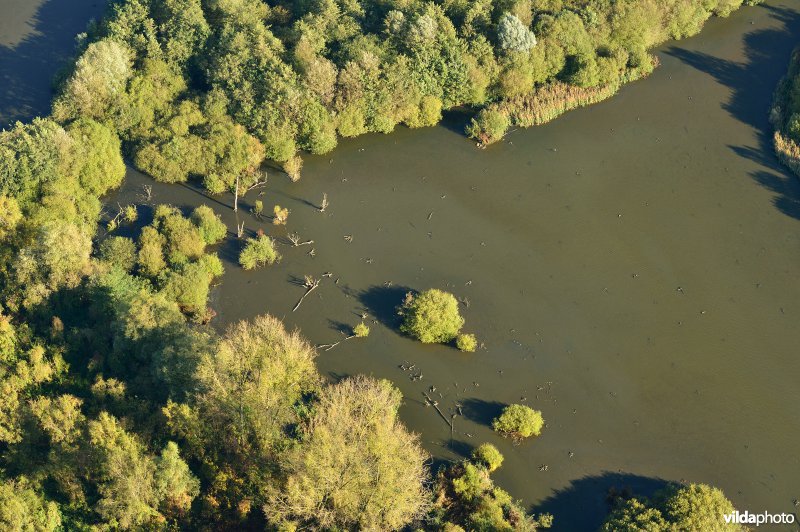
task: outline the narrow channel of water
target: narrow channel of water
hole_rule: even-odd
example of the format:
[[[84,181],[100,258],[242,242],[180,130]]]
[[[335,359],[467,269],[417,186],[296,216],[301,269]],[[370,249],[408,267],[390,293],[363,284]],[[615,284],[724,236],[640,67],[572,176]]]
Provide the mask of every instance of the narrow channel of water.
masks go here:
[[[314,241],[313,247],[281,245],[282,263],[256,272],[246,273],[235,265],[240,245],[233,235],[219,251],[228,269],[213,297],[216,327],[268,311],[300,329],[315,344],[335,342],[367,313],[371,337],[346,341],[317,358],[321,371],[332,378],[363,372],[392,380],[407,397],[401,415],[437,460],[458,457],[485,440],[497,444],[507,459],[495,476],[503,487],[538,510],[554,511],[559,529],[586,528],[603,515],[606,487],[616,483],[652,488],[662,479],[706,482],[721,487],[742,511],[796,511],[791,500],[800,497],[799,439],[800,346],[800,184],[779,165],[772,153],[767,115],[772,92],[800,35],[800,7],[797,2],[776,0],[709,23],[700,36],[658,50],[662,65],[650,78],[627,87],[610,101],[571,113],[546,126],[512,133],[502,144],[481,151],[463,137],[460,124],[345,140],[331,155],[307,158],[302,181],[293,184],[276,171],[262,197],[253,192],[241,203],[240,217],[250,233],[261,228],[282,242],[289,231]],[[407,289],[444,288],[467,300],[466,329],[477,334],[486,347],[471,355],[443,346],[425,346],[397,334],[394,309]],[[542,437],[516,446],[493,434],[488,424],[504,403],[523,402],[542,410],[548,423]],[[205,198],[194,186],[154,185],[154,201],[189,207],[203,202],[220,211],[232,232],[236,224],[230,197]],[[287,228],[278,228],[245,213],[255,199],[291,209]],[[453,433],[421,395],[434,386],[443,411],[464,405]],[[332,272],[294,314],[290,311],[304,290],[293,281]],[[131,171],[123,191],[112,201],[132,201],[148,178]],[[325,192],[331,201],[326,213],[315,209]]]

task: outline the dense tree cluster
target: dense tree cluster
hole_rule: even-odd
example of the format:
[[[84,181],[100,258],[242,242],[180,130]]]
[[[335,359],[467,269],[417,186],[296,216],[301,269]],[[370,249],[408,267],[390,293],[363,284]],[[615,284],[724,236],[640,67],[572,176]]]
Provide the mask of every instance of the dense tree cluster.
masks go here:
[[[791,58],[788,73],[781,81],[776,90],[773,104],[770,115],[771,122],[775,128],[774,141],[776,153],[781,161],[785,164],[796,174],[800,177],[800,51],[796,49]]]
[[[607,97],[622,83],[649,73],[655,63],[646,50],[669,38],[680,38],[696,33],[712,14],[725,16],[742,4],[759,0],[621,0],[446,0],[439,2],[420,0],[325,0],[305,2],[246,0],[122,0],[113,3],[107,18],[88,32],[73,70],[65,77],[52,114],[61,124],[80,118],[94,120],[116,130],[134,164],[160,181],[175,182],[197,177],[212,193],[239,189],[257,178],[257,167],[265,157],[283,163],[288,174],[297,179],[302,165],[297,152],[326,153],[336,146],[338,137],[350,137],[369,132],[391,132],[398,124],[419,128],[436,124],[445,110],[464,105],[478,112],[467,133],[483,142],[497,141],[511,124],[527,126],[546,121],[571,108]]]
[[[517,502],[504,490],[495,485],[489,474],[502,465],[503,457],[497,449],[490,444],[483,444],[475,450],[472,458],[440,470],[434,484],[435,502],[430,514],[429,520],[432,526],[445,532],[474,531],[509,531],[532,532],[541,528],[550,528],[554,518],[548,514],[542,514],[536,517],[527,514],[521,505]]]
[[[644,530],[655,532],[665,532],[675,530],[713,530],[723,532],[742,532],[747,529],[738,524],[725,522],[721,516],[733,513],[734,507],[721,490],[704,484],[690,484],[685,486],[671,485],[657,493],[652,499],[629,497],[617,497],[611,512],[601,528],[601,532]]]

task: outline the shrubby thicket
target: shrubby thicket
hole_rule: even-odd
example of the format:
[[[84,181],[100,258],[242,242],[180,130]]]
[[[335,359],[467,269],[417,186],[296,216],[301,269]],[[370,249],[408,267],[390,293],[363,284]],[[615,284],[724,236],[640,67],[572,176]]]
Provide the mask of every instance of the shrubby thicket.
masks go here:
[[[239,188],[256,179],[256,169],[264,157],[282,163],[293,178],[298,178],[301,165],[297,152],[326,153],[335,147],[339,137],[350,137],[369,132],[390,132],[400,124],[420,128],[438,123],[444,110],[463,106],[476,112],[466,132],[484,144],[498,140],[511,125],[527,126],[542,123],[569,109],[607,98],[624,82],[649,74],[655,63],[647,50],[666,39],[695,35],[711,15],[726,16],[742,4],[759,0],[418,0],[329,0],[264,2],[260,0],[121,0],[112,3],[108,17],[88,31],[73,70],[66,75],[53,108],[53,117],[62,124],[80,118],[92,120],[114,130],[137,167],[163,182],[180,182],[194,176],[213,193]]]
[[[734,507],[721,490],[704,484],[690,484],[686,485],[671,485],[656,493],[652,499],[632,497],[617,497],[613,502],[613,509],[601,528],[601,532],[614,532],[622,530],[647,530],[653,532],[666,532],[676,530],[713,530],[723,532],[742,532],[747,529],[739,524],[725,522],[723,516],[734,512]]]
[[[795,50],[792,55],[787,75],[780,82],[776,90],[770,115],[770,119],[775,129],[774,138],[775,151],[779,159],[796,174],[800,177],[800,50]]]

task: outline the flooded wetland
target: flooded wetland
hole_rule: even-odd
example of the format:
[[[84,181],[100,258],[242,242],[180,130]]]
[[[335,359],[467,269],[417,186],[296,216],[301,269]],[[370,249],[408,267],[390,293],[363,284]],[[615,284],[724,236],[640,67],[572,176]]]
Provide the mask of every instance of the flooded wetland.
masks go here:
[[[494,476],[500,485],[533,509],[556,514],[555,529],[584,529],[603,521],[607,487],[627,485],[648,491],[666,480],[704,482],[720,487],[740,510],[791,512],[800,493],[799,419],[800,389],[800,184],[773,157],[768,112],[771,96],[800,34],[800,3],[771,1],[709,22],[700,35],[656,50],[661,66],[647,79],[628,85],[609,101],[569,113],[546,126],[510,132],[503,141],[482,151],[463,136],[463,118],[453,114],[441,126],[345,140],[328,156],[306,156],[302,180],[294,184],[279,170],[269,170],[269,186],[240,197],[238,215],[231,196],[206,196],[198,186],[157,184],[133,169],[110,204],[139,201],[143,185],[152,185],[152,202],[188,207],[206,203],[222,215],[230,234],[218,250],[227,271],[211,295],[216,327],[264,313],[274,314],[318,345],[339,342],[364,315],[372,334],[319,351],[317,365],[331,379],[362,373],[391,380],[405,394],[401,417],[436,461],[459,458],[484,441],[496,444],[507,460]],[[461,299],[466,331],[477,334],[481,347],[473,354],[447,346],[422,344],[399,334],[396,310],[407,290],[446,289]],[[509,403],[524,403],[542,411],[547,424],[541,437],[516,445],[491,431],[490,421]],[[236,226],[242,221],[248,235],[261,229],[278,240],[281,262],[251,273],[239,268]],[[276,226],[249,213],[255,200],[290,209],[287,226]],[[323,280],[294,313],[306,274]],[[15,47],[2,41],[3,77],[8,78]],[[4,95],[0,115],[7,122],[22,115]],[[446,415],[457,413],[452,427],[424,400],[427,392]],[[314,244],[292,246],[287,236],[293,232]],[[324,213],[317,209],[325,193],[331,203]],[[48,110],[31,102],[35,114]]]

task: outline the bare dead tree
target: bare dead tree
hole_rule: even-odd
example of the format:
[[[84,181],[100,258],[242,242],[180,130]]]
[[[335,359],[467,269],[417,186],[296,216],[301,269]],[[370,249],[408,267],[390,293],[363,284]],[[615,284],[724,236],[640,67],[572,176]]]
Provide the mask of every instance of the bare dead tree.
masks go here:
[[[238,212],[238,203],[239,193],[240,177],[238,174],[236,177],[234,195],[235,195],[234,204],[234,212]]]
[[[263,172],[259,174],[259,175],[251,185],[246,188],[243,194],[258,188],[261,188],[267,185],[268,181],[268,176],[267,172]]]
[[[303,285],[306,289],[306,291],[300,299],[292,310],[292,312],[296,311],[300,306],[304,299],[314,290],[320,285],[321,279],[317,279],[308,275],[304,276],[304,281]]]
[[[341,341],[330,344],[320,344],[316,346],[318,349],[322,349],[325,351],[329,351],[341,343]]]
[[[295,248],[304,245],[311,245],[315,242],[312,240],[308,240],[301,242],[298,233],[292,233],[286,236]]]
[[[268,179],[268,175],[265,171],[257,175],[253,183],[245,187],[241,186],[241,175],[237,175],[236,178],[234,192],[234,212],[238,212],[238,200],[240,196],[244,196],[248,192],[257,188],[266,186]]]
[[[243,237],[244,233],[244,222],[240,222],[242,223],[237,223],[237,237],[241,239]]]
[[[143,200],[147,202],[151,201],[152,197],[152,185],[145,184],[141,186],[143,191],[142,196]]]
[[[322,202],[319,208],[320,213],[321,212],[325,212],[329,204],[327,193],[323,193],[323,197]]]
[[[118,209],[117,213],[107,224],[107,230],[110,232],[116,229],[122,221],[133,222],[138,218],[138,213],[135,204],[130,204],[123,207],[120,203],[117,203]]]

